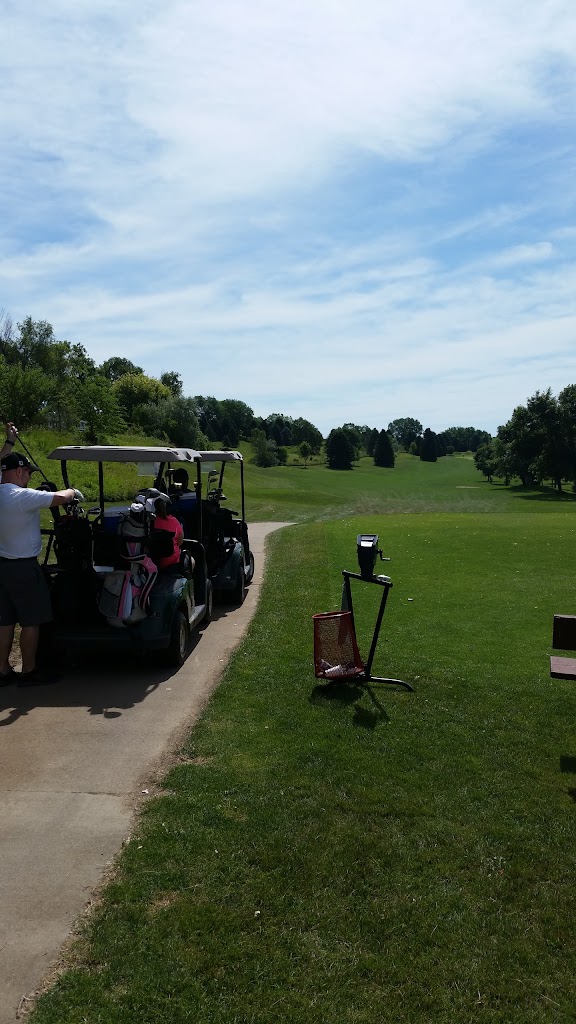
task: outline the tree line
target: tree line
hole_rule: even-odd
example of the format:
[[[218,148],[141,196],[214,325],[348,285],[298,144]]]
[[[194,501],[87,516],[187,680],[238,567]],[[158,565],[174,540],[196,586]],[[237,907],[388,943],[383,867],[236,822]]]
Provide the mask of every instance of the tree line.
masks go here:
[[[476,451],[480,445],[487,443],[492,438],[489,433],[473,427],[451,427],[439,434],[423,426],[417,419],[407,417],[396,419],[389,423],[387,430],[359,426],[349,423],[331,431],[326,442],[326,455],[328,466],[337,469],[351,469],[353,464],[364,452],[373,459],[375,465],[393,469],[395,462],[395,455],[400,450],[419,457],[421,461],[436,462],[438,458],[458,452]]]
[[[535,392],[527,401],[526,405],[517,406],[508,422],[498,428],[496,436],[480,446],[474,456],[476,466],[490,482],[493,477],[503,478],[506,485],[517,477],[524,486],[539,486],[545,481],[550,480],[555,488],[562,492],[564,484],[571,483],[576,490],[576,384],[565,387],[555,398],[550,389]]]
[[[173,370],[162,373],[158,379],[146,375],[141,367],[124,357],[114,356],[97,365],[82,344],[57,339],[49,322],[28,318],[14,326],[8,315],[0,313],[0,415],[18,422],[20,426],[42,425],[81,436],[88,444],[105,443],[110,437],[132,427],[150,436],[163,437],[178,446],[205,448],[215,441],[227,447],[235,447],[243,440],[253,439],[263,458],[263,464],[279,464],[281,447],[308,443],[311,454],[320,453],[324,437],[316,426],[305,419],[273,414],[265,418],[257,417],[246,403],[237,399],[218,400],[213,397],[184,395],[181,375]]]
[[[394,467],[396,452],[403,450],[430,462],[452,452],[474,450],[491,440],[488,433],[471,428],[455,427],[437,434],[413,418],[400,418],[389,423],[387,430],[347,423],[331,431],[325,441],[321,431],[308,420],[277,413],[258,418],[244,401],[206,396],[185,396],[180,374],[172,370],[162,373],[158,379],[145,374],[143,368],[124,357],[114,356],[97,365],[83,345],[56,338],[51,324],[28,317],[15,326],[8,315],[0,311],[0,416],[22,425],[42,425],[65,432],[89,444],[106,443],[110,438],[131,428],[178,446],[208,448],[213,441],[233,449],[243,441],[251,441],[255,463],[264,467],[286,464],[289,448],[296,448],[304,463],[324,453],[328,467],[349,469],[362,454],[372,457],[376,466]]]

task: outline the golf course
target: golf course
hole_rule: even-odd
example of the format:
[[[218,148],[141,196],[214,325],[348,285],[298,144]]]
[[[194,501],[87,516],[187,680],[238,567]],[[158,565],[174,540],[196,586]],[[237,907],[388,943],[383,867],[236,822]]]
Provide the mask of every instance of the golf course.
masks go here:
[[[31,1024],[239,1024],[557,1024],[574,1020],[576,817],[576,682],[549,678],[553,615],[576,613],[573,555],[576,542],[576,494],[486,482],[468,456],[449,456],[429,464],[402,452],[393,469],[380,469],[364,457],[349,472],[328,470],[321,461],[262,469],[246,463],[247,520],[294,523],[271,536],[260,605],[207,710],[180,750],[157,795],[146,803],[105,887],[64,955],[62,970],[28,1017]],[[326,682],[314,678],[312,615],[341,608],[342,570],[357,571],[356,538],[359,533],[377,534],[387,562],[375,567],[393,580],[373,667],[374,674],[407,680],[415,692],[378,683]],[[367,655],[380,596],[378,589],[356,581],[354,607],[360,653]],[[91,498],[89,479],[73,481]]]

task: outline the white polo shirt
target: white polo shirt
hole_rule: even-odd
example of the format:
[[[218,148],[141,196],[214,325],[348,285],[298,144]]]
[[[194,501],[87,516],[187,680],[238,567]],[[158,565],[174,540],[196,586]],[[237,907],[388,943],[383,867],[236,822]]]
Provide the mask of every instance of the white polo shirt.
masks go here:
[[[35,557],[40,554],[42,547],[42,538],[40,530],[40,513],[42,509],[51,507],[53,492],[24,488],[12,483],[0,483],[0,556],[11,559]]]

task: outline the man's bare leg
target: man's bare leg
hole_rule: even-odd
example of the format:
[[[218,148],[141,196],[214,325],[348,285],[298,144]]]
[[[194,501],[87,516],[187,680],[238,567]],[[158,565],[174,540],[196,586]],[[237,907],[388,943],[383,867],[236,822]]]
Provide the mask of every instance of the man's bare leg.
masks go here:
[[[14,625],[8,625],[6,626],[0,626],[0,674],[6,674],[10,671],[9,657],[12,647],[14,635]]]
[[[27,626],[21,628],[20,641],[20,645],[22,657],[22,672],[27,673],[34,670],[36,663],[36,655],[38,646],[40,626]]]

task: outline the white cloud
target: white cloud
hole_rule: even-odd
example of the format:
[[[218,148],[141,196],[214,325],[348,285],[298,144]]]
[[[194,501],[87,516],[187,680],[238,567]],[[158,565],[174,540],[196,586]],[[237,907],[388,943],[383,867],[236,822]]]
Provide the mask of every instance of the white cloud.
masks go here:
[[[274,407],[306,415],[325,429],[341,420],[381,422],[406,413],[438,426],[445,415],[454,423],[469,410],[483,426],[508,418],[501,413],[539,386],[563,386],[574,371],[574,205],[572,117],[576,79],[576,9],[561,0],[407,0],[400,7],[371,0],[281,0],[247,0],[241,10],[230,0],[167,3],[55,0],[49,5],[4,3],[4,46],[0,98],[3,257],[0,261],[0,304],[17,320],[28,314],[52,321],[57,336],[82,341],[97,359],[124,351],[151,372],[178,367],[189,391],[241,397],[266,414]]]
[[[492,265],[494,268],[501,267],[510,267],[516,264],[536,262],[541,262],[549,259],[555,254],[552,245],[548,242],[538,242],[531,245],[521,245],[505,250],[500,253],[495,253],[492,259]]]

